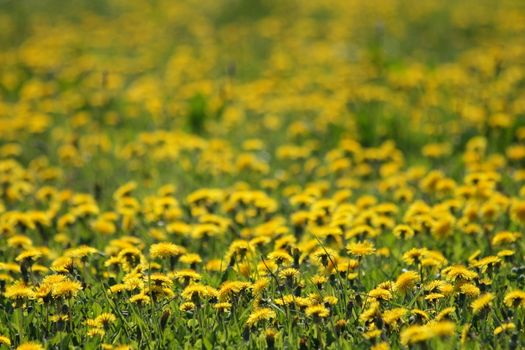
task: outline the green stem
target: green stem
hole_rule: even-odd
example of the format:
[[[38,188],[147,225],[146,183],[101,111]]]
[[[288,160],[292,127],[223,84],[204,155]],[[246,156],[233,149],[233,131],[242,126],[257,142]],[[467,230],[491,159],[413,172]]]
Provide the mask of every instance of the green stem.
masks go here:
[[[23,343],[24,337],[25,339],[23,324],[23,309],[24,308],[20,307],[18,309],[18,327],[19,337],[20,343]]]

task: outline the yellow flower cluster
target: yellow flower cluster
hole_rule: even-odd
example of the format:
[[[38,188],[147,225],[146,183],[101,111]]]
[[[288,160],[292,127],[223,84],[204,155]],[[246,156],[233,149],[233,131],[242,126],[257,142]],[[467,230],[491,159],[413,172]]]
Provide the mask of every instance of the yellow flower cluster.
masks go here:
[[[268,1],[188,0],[62,2],[29,0],[0,4],[0,319],[0,349],[91,349],[284,348],[288,349],[495,348],[507,343],[510,349],[525,348],[525,241],[525,9],[515,1],[387,0]]]

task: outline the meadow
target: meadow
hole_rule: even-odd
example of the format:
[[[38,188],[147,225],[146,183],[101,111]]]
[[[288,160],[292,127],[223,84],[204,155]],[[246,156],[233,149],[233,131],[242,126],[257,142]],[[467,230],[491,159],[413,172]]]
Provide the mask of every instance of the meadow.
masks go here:
[[[198,0],[0,0],[0,350],[81,349],[123,350],[128,349],[525,349],[525,260],[525,2],[517,0]]]

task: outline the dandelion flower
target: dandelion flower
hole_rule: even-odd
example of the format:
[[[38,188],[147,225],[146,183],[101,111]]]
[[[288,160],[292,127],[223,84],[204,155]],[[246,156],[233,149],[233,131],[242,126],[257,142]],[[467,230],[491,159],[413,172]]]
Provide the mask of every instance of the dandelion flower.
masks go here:
[[[413,237],[414,235],[414,231],[410,226],[406,225],[399,225],[394,228],[393,233],[397,238],[404,239],[408,239]]]
[[[81,282],[76,281],[67,280],[54,284],[52,287],[52,296],[56,298],[62,297],[67,298],[71,298],[77,295],[77,294],[82,288]]]
[[[402,259],[403,261],[409,265],[418,265],[426,255],[428,251],[426,248],[413,248],[403,254]]]
[[[151,299],[151,298],[143,293],[139,293],[129,298],[129,302],[135,304],[142,305],[146,305],[150,303]]]
[[[493,333],[495,336],[510,330],[514,330],[516,327],[517,326],[513,323],[505,323],[495,328]]]
[[[508,306],[513,308],[520,307],[525,307],[525,291],[519,290],[515,290],[506,294],[504,298],[504,304]]]
[[[346,248],[350,254],[357,256],[365,256],[373,254],[375,250],[373,243],[369,241],[364,241],[362,242],[352,243],[348,244]]]
[[[108,326],[110,324],[116,321],[116,318],[114,314],[110,313],[103,313],[96,317],[95,321],[98,326],[104,328]]]
[[[306,311],[305,310],[307,316],[317,318],[325,318],[329,316],[330,312],[325,306],[321,305],[313,305],[308,307],[307,306]]]
[[[442,271],[446,278],[451,281],[458,282],[470,281],[477,277],[478,276],[476,272],[470,270],[464,266],[462,265],[455,265],[447,268]]]
[[[179,310],[183,312],[190,312],[195,310],[196,309],[196,305],[192,302],[185,302],[180,305]]]
[[[294,268],[288,268],[281,270],[279,273],[279,278],[283,280],[286,280],[291,281],[297,278],[299,275],[300,274],[298,270]]]
[[[401,344],[405,346],[417,343],[426,341],[435,337],[439,337],[450,336],[455,333],[455,323],[448,321],[443,321],[439,322],[430,322],[424,325],[417,325],[411,326],[405,329],[401,332],[400,339]]]
[[[167,242],[163,242],[159,243],[153,244],[150,247],[150,256],[153,258],[166,258],[177,257],[181,256],[186,253],[186,249],[173,243]]]
[[[462,285],[461,284],[460,291],[463,295],[464,294],[469,297],[478,297],[480,294],[480,290],[478,287],[471,283],[466,283]]]
[[[488,309],[490,306],[492,301],[495,297],[496,296],[492,293],[486,293],[480,296],[471,303],[471,309],[472,307],[474,315],[478,314],[484,310]]]
[[[228,312],[231,310],[232,306],[232,304],[228,302],[222,302],[214,304],[213,308],[216,310],[223,312]]]
[[[388,325],[391,326],[395,326],[398,321],[407,314],[407,309],[403,308],[396,308],[389,310],[385,310],[382,314],[383,321]]]
[[[453,307],[449,307],[444,309],[436,316],[436,321],[442,321],[450,318],[452,314],[453,313],[454,313],[456,309]]]
[[[36,342],[26,342],[21,344],[15,349],[18,350],[44,350],[44,348],[40,343]]]
[[[8,337],[1,335],[0,336],[0,345],[7,345],[5,346],[10,347],[11,345],[11,341]]]
[[[30,299],[34,298],[35,294],[31,287],[27,286],[24,282],[19,282],[15,284],[7,287],[5,291],[4,296],[9,299],[19,300]]]
[[[398,276],[398,277],[395,283],[395,290],[400,292],[403,294],[407,293],[410,289],[412,289],[415,285],[420,279],[420,277],[418,273],[414,271],[407,271]]]
[[[246,326],[251,327],[253,327],[259,323],[263,321],[267,321],[275,318],[276,316],[276,312],[269,308],[260,308],[255,310],[249,315],[249,316],[246,322]]]
[[[272,252],[268,255],[268,259],[269,259],[273,261],[279,265],[283,265],[283,264],[287,265],[292,263],[293,261],[293,257],[285,251],[278,251],[280,250]]]

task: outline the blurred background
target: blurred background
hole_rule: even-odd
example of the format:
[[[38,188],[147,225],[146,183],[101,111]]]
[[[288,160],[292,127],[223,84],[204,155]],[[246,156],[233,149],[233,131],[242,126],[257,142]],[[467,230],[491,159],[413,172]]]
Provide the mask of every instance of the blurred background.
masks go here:
[[[233,0],[127,1],[120,0],[66,1],[40,0],[0,1],[0,126],[3,157],[15,157],[25,164],[37,159],[57,166],[56,173],[67,185],[90,191],[94,177],[101,184],[112,184],[116,175],[123,179],[140,177],[152,182],[178,176],[191,187],[203,184],[223,184],[234,178],[257,182],[272,169],[286,169],[290,163],[315,153],[322,160],[328,151],[345,139],[356,140],[366,147],[377,147],[391,141],[416,162],[434,164],[435,159],[464,148],[468,140],[477,135],[488,136],[490,151],[505,152],[504,145],[515,136],[525,111],[524,71],[525,53],[525,2],[517,1],[466,0],[462,1],[373,0],[369,1],[331,0],[321,1]],[[420,151],[426,145],[428,153],[422,159]]]

